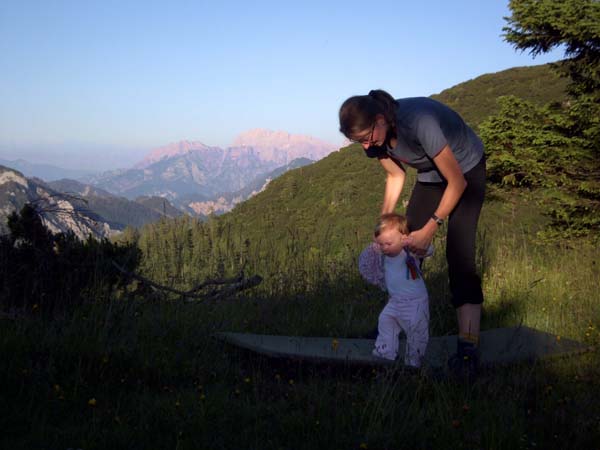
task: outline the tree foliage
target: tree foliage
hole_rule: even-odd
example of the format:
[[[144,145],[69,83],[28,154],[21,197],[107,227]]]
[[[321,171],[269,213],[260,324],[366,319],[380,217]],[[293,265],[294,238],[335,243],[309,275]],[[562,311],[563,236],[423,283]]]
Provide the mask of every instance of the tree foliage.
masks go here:
[[[514,0],[509,3],[513,16],[506,18],[509,26],[504,27],[506,40],[521,50],[529,50],[534,56],[560,46],[564,47],[567,59],[555,65],[563,76],[569,77],[568,91],[571,97],[564,103],[550,103],[542,108],[515,97],[500,98],[500,112],[487,120],[479,128],[487,148],[490,181],[504,186],[511,185],[538,189],[538,196],[552,220],[554,231],[564,235],[596,235],[600,228],[600,163],[599,159],[600,135],[600,2],[589,0]]]
[[[501,186],[510,187],[533,188],[537,190],[539,201],[543,203],[556,231],[570,235],[584,235],[598,229],[600,225],[600,184],[598,178],[600,167],[586,140],[571,133],[573,122],[567,111],[559,105],[553,104],[541,107],[513,96],[499,98],[500,110],[498,114],[489,118],[480,126],[480,134],[485,143],[488,162],[488,180]]]
[[[100,241],[90,238],[83,242],[72,233],[61,233],[54,235],[44,226],[37,210],[27,203],[18,214],[14,211],[8,219],[9,234],[0,236],[0,303],[4,309],[37,310],[52,313],[64,311],[87,300],[97,300],[108,297],[114,288],[122,285],[127,281],[112,265],[113,260],[131,270],[135,269],[140,259],[140,253],[134,245],[117,245],[105,239]]]
[[[579,94],[597,92],[600,87],[599,57],[600,51],[600,3],[596,0],[511,0],[509,6],[513,14],[507,18],[508,26],[504,27],[505,39],[521,50],[529,50],[533,56],[545,53],[557,47],[564,47],[567,59],[563,66],[572,81],[573,94]]]
[[[564,48],[566,59],[555,65],[561,74],[569,78],[570,82],[568,89],[574,100],[572,113],[577,115],[579,132],[583,136],[591,140],[597,150],[600,142],[600,4],[597,0],[513,0],[508,3],[513,15],[506,18],[508,26],[504,27],[506,41],[512,44],[519,50],[528,50],[534,56],[558,48]]]
[[[585,140],[569,136],[570,123],[559,105],[536,106],[531,103],[513,96],[499,97],[500,110],[498,114],[487,119],[480,128],[480,134],[486,145],[488,172],[488,179],[493,182],[505,185],[532,187],[567,187],[588,179],[594,162],[590,153],[585,151]]]

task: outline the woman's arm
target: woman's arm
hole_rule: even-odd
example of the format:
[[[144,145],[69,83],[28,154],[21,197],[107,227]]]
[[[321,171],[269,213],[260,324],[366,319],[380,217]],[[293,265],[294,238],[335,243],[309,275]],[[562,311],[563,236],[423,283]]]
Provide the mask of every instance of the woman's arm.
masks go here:
[[[379,160],[387,174],[386,180],[386,184],[381,214],[392,213],[394,210],[403,188],[405,179],[405,171],[401,164],[389,156],[388,158],[380,158]]]
[[[438,155],[434,158],[434,162],[448,183],[437,209],[433,213],[440,218],[445,220],[447,218],[458,203],[463,193],[466,188],[467,184],[461,169],[450,147],[446,145]],[[432,219],[429,221],[435,223]]]
[[[441,173],[447,182],[447,186],[444,192],[437,208],[433,213],[438,217],[445,220],[456,206],[460,199],[465,189],[467,184],[459,165],[450,148],[447,144],[434,158],[434,162]],[[410,247],[415,253],[420,254],[424,253],[431,242],[438,227],[437,223],[433,219],[429,219],[421,229],[415,231],[410,234],[411,242]]]

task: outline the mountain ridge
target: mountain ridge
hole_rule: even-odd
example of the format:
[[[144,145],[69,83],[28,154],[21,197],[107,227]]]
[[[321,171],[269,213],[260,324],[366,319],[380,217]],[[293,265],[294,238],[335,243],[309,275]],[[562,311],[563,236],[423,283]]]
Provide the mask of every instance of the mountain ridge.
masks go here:
[[[22,173],[8,167],[0,166],[0,233],[7,233],[7,218],[13,212],[17,212],[27,203],[34,205],[40,216],[44,225],[53,233],[66,232],[73,232],[79,239],[86,239],[90,235],[99,238],[108,238],[115,234],[115,230],[110,225],[94,212],[83,208],[72,201],[72,197],[54,190],[41,179],[25,177]]]
[[[53,181],[64,178],[78,179],[77,178],[90,175],[92,172],[88,170],[67,169],[65,168],[49,164],[33,163],[21,158],[13,160],[0,159],[0,165],[6,167],[11,168],[18,171],[27,177],[36,177],[46,181]]]
[[[160,196],[176,203],[184,196],[199,196],[205,201],[214,201],[223,195],[241,191],[256,179],[288,165],[300,158],[306,158],[315,161],[338,149],[333,145],[309,136],[291,134],[286,132],[256,129],[238,136],[234,142],[238,145],[226,148],[212,147],[198,141],[181,141],[155,149],[131,169],[108,172],[81,180],[112,193],[131,199],[141,196]]]
[[[143,169],[161,160],[193,152],[207,153],[214,152],[230,152],[234,155],[242,155],[246,152],[256,154],[260,159],[282,165],[288,164],[292,160],[302,156],[314,160],[320,159],[339,147],[334,144],[329,143],[311,136],[294,134],[283,131],[276,131],[260,128],[256,128],[239,134],[234,140],[232,145],[225,148],[207,145],[199,141],[182,140],[159,147],[151,151],[145,158],[133,167]]]
[[[111,238],[129,226],[140,227],[147,223],[157,221],[163,217],[176,217],[184,214],[163,199],[143,198],[133,201],[118,197],[89,185],[66,179],[49,182],[33,177],[29,178],[9,167],[0,166],[0,233],[7,233],[7,218],[13,212],[19,212],[26,203],[34,205],[46,227],[53,233],[72,232],[81,239],[85,239],[90,235],[96,238]]]

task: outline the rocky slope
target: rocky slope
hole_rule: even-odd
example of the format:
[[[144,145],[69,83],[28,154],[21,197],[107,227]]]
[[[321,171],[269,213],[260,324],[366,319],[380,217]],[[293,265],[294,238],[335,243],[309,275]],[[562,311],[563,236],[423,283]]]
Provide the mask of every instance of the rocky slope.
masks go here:
[[[280,167],[266,174],[259,176],[249,183],[243,188],[235,192],[223,194],[211,199],[207,199],[194,195],[183,196],[177,203],[181,209],[199,217],[205,217],[211,214],[221,214],[230,211],[238,204],[246,200],[263,191],[271,181],[280,176],[287,171],[308,165],[315,161],[305,158],[298,158],[285,165]]]
[[[19,211],[27,203],[34,205],[39,212],[45,225],[54,233],[71,231],[81,239],[85,239],[90,235],[97,238],[109,237],[121,231],[128,226],[138,227],[158,220],[163,216],[174,217],[184,213],[173,207],[166,199],[160,198],[144,197],[134,201],[115,196],[103,190],[71,180],[60,180],[48,183],[36,178],[28,178],[18,171],[0,165],[0,233],[7,233],[7,218],[14,211]]]
[[[0,232],[4,233],[8,231],[6,224],[8,216],[15,211],[19,211],[26,202],[34,205],[39,212],[45,226],[54,233],[71,231],[81,239],[85,239],[90,235],[99,238],[109,237],[116,232],[104,219],[91,211],[83,208],[75,203],[73,197],[55,191],[41,180],[33,178],[28,180],[21,172],[0,165]]]

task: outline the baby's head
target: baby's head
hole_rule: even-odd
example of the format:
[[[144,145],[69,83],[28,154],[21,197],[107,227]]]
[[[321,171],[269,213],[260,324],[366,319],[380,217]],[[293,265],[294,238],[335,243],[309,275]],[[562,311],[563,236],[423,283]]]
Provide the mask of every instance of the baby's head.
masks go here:
[[[408,236],[409,232],[407,221],[405,217],[395,213],[389,213],[381,216],[379,221],[375,228],[374,235],[376,242],[384,254],[388,256],[395,256],[399,254],[403,247],[403,241]]]

